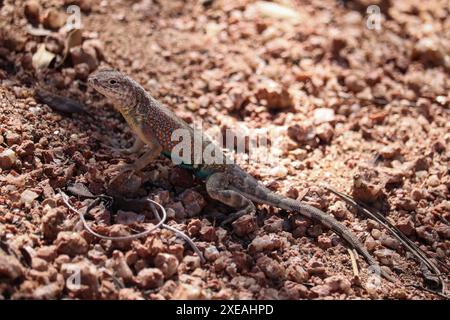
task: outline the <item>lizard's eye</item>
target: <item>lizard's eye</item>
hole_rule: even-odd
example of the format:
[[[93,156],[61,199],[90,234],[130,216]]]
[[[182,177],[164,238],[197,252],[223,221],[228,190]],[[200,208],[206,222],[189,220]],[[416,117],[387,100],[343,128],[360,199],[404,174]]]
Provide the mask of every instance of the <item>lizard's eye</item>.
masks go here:
[[[116,80],[112,79],[110,80],[109,81],[110,86],[111,85],[114,85],[118,82]]]

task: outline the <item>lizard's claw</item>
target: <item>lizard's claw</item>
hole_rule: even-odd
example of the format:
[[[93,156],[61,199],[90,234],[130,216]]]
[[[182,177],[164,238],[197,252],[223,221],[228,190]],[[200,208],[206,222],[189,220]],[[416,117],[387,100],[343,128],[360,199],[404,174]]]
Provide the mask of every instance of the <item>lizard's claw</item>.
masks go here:
[[[101,146],[106,149],[110,150],[111,152],[121,154],[125,154],[129,155],[135,153],[136,151],[133,147],[127,148],[120,148],[112,146],[111,146],[101,143]]]
[[[133,176],[136,171],[136,170],[133,164],[121,164],[123,165],[118,165],[113,167],[113,168],[108,169],[107,172],[109,172],[116,171],[118,168],[118,171],[116,175],[111,181],[111,183],[113,182],[120,177],[122,177],[125,173],[129,173],[128,174],[125,180],[127,180],[131,178],[131,176]]]

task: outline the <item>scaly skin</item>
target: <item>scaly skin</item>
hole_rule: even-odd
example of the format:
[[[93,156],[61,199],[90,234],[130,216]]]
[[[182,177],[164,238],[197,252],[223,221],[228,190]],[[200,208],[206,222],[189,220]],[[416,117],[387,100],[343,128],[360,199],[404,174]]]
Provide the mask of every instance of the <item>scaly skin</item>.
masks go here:
[[[178,129],[188,130],[192,146],[194,142],[194,130],[186,123],[152,97],[136,82],[127,76],[119,72],[112,70],[108,71],[99,71],[91,75],[88,80],[89,85],[110,99],[116,108],[123,116],[132,130],[137,135],[138,147],[140,141],[146,144],[150,149],[132,165],[123,169],[139,171],[160,155],[171,156],[173,148],[177,145],[179,141],[172,141],[172,133]],[[370,265],[376,267],[387,280],[393,280],[390,276],[380,269],[377,262],[355,236],[348,229],[333,218],[318,209],[301,202],[273,193],[235,164],[207,164],[200,161],[200,164],[189,166],[197,176],[206,180],[206,190],[211,197],[225,204],[238,210],[223,223],[229,222],[244,214],[254,214],[256,210],[253,202],[262,203],[300,214],[307,217],[318,221],[332,230],[357,250],[366,260]],[[203,149],[213,143],[206,138],[201,136]],[[196,163],[191,156],[192,163]]]

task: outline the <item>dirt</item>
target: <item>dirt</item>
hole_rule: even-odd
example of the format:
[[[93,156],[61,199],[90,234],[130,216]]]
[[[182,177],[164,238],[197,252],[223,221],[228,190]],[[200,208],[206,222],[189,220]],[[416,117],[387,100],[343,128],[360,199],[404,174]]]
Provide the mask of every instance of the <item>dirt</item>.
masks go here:
[[[438,299],[437,295],[413,286],[424,286],[421,267],[394,238],[373,221],[358,215],[319,185],[325,183],[382,212],[440,267],[446,280],[450,259],[450,205],[449,190],[450,94],[450,22],[447,1],[370,1],[381,9],[380,30],[367,27],[366,1],[277,1],[278,8],[262,1],[97,1],[7,1],[0,1],[0,298],[7,299],[363,299]],[[252,131],[263,128],[279,133],[272,145],[281,158],[274,167],[263,163],[245,163],[243,167],[274,191],[309,203],[333,215],[354,232],[396,281],[371,285],[367,265],[360,256],[358,277],[354,273],[346,243],[317,223],[267,206],[259,206],[256,217],[244,216],[229,226],[220,227],[220,219],[233,211],[207,197],[202,183],[185,170],[174,167],[167,159],[160,159],[129,179],[111,184],[113,174],[109,169],[122,161],[134,159],[108,147],[129,147],[133,138],[123,119],[105,99],[86,86],[87,75],[100,68],[116,68],[132,76],[152,94],[189,123],[202,119],[204,127],[222,130],[244,126]],[[166,208],[170,225],[189,235],[207,258],[203,265],[190,246],[167,230],[159,230],[144,238],[131,241],[100,240],[83,229],[76,214],[65,207],[58,190],[74,183],[84,184],[95,197],[107,193],[116,198],[153,199]],[[130,235],[157,221],[150,210],[131,201],[112,208],[100,205],[89,212],[88,223],[98,232],[110,236]],[[81,8],[81,33],[71,34],[65,27],[70,16],[65,10],[73,3]],[[83,211],[91,199],[72,195],[69,201]],[[36,87],[45,89],[44,99],[33,93]]]

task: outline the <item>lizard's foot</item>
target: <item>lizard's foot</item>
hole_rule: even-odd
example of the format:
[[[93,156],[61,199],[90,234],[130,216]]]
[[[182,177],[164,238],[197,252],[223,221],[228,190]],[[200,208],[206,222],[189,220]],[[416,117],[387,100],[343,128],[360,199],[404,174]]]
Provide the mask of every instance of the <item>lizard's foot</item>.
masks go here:
[[[118,170],[117,174],[115,176],[111,181],[112,184],[116,179],[117,179],[127,173],[127,176],[125,180],[126,180],[130,179],[133,174],[137,171],[134,165],[135,164],[123,164],[115,166],[114,167],[107,170],[106,172],[110,172]]]
[[[231,207],[240,210],[232,214],[221,223],[221,225],[225,225],[235,220],[241,216],[247,214],[253,214],[257,211],[255,207],[251,200],[247,198],[242,194],[241,195],[238,191],[227,189],[228,185],[228,179],[225,173],[215,173],[209,177],[206,183],[206,188],[208,193],[212,198],[221,202]]]
[[[127,148],[119,148],[111,146],[105,144],[101,144],[102,146],[103,147],[110,150],[115,153],[124,154],[130,155],[136,153],[142,149],[138,148],[137,148],[134,146]]]
[[[137,153],[137,152],[142,150],[145,146],[145,144],[141,139],[137,138],[136,138],[132,146],[128,148],[118,148],[110,146],[103,144],[101,145],[104,147],[115,152],[128,154],[132,154]]]
[[[231,214],[224,220],[221,222],[221,226],[225,226],[233,222],[242,216],[246,214],[253,214],[255,210],[254,206],[250,206],[238,211]]]

